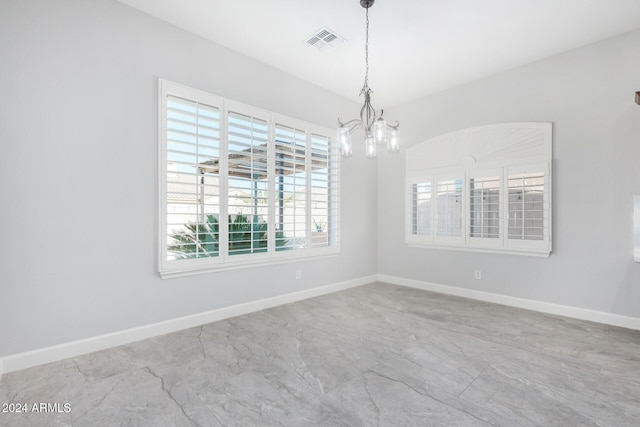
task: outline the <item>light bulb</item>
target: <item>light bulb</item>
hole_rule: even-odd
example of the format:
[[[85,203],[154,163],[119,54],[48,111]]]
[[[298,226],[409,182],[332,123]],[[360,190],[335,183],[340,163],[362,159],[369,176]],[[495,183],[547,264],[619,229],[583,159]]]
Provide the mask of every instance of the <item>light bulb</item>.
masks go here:
[[[375,158],[376,158],[377,154],[377,147],[375,139],[372,133],[371,132],[367,132],[365,136],[365,147],[366,157],[370,159]]]
[[[386,142],[387,136],[387,125],[385,120],[380,117],[379,119],[375,120],[373,128],[373,133],[376,143],[381,144]]]
[[[388,151],[392,153],[398,152],[399,150],[400,140],[399,131],[397,128],[393,128],[390,133],[390,136],[388,140],[387,147]]]
[[[352,157],[352,142],[349,130],[347,127],[341,125],[337,130],[337,134],[338,142],[340,146],[341,154],[344,157]]]

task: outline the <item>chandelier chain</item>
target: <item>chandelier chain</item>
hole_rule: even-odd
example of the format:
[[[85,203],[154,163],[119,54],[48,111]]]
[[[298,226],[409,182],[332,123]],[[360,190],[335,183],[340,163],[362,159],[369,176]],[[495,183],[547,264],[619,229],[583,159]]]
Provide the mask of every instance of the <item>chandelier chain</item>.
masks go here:
[[[366,11],[366,29],[365,52],[365,62],[366,66],[365,75],[365,80],[363,90],[365,93],[368,88],[368,84],[369,62],[369,18],[368,13],[369,9],[367,6]]]

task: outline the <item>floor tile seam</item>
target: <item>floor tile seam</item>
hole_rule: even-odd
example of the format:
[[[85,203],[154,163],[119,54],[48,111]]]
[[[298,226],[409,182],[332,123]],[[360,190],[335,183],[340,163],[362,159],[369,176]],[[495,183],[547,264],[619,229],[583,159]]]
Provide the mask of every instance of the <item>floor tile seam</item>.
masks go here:
[[[71,417],[71,425],[77,423],[81,419],[91,413],[93,409],[94,409],[100,406],[120,383],[119,381],[112,386],[110,390],[106,393],[104,395],[101,399],[99,399],[97,404],[92,405],[91,408],[78,416],[74,416],[73,409],[70,413]],[[106,378],[109,379],[114,378],[112,377],[114,376]]]
[[[477,403],[471,400],[464,396],[466,392],[472,385],[475,381],[479,379],[492,364],[490,363],[485,366],[485,367],[481,373],[472,381],[458,397],[460,399],[470,404],[477,405]],[[504,415],[500,415],[500,414],[495,412],[490,408],[484,405],[483,409],[488,411],[494,414],[499,418],[504,418]],[[527,421],[534,422],[528,417],[524,417]]]
[[[458,393],[456,397],[460,398],[464,400],[468,401],[461,396],[466,392],[466,390],[474,384],[476,380],[484,374],[487,369],[487,368],[492,364],[488,363],[486,364],[485,364],[481,371],[472,379],[460,393]]]
[[[363,373],[369,372],[391,381],[402,384],[409,389],[422,396],[430,399],[440,404],[460,413],[463,413],[479,421],[488,425],[497,425],[490,421],[482,418],[462,408],[452,405],[433,394],[430,390],[425,388],[423,392],[418,390],[406,382],[389,376],[376,371],[375,369],[370,368]],[[492,411],[488,411],[493,414],[499,416]],[[454,395],[451,395],[452,398],[458,398]],[[464,399],[467,402],[472,404],[474,403]]]
[[[365,373],[370,369],[368,368],[361,371],[359,375],[355,376],[352,378],[348,379],[341,384],[333,388],[320,396],[321,399],[325,399],[329,400],[331,399],[342,400],[342,396],[341,391],[345,388],[358,388],[353,385],[356,384],[362,384],[366,389],[365,383],[366,381],[364,377]]]
[[[146,375],[150,375],[160,381],[159,391],[166,394],[177,406],[186,419],[195,424],[192,425],[199,425],[196,420],[189,416],[184,407],[184,403],[174,396],[171,390],[173,386],[166,386],[164,376],[156,372],[151,363],[143,366],[137,366],[122,372],[102,378],[92,379],[90,383],[96,383],[115,379],[115,377],[121,377],[126,378],[126,376],[134,372],[140,372]],[[218,418],[208,405],[202,400],[200,396],[190,383],[186,382],[182,385],[195,396],[200,404],[204,408],[217,419]],[[119,379],[104,396],[100,399],[98,404],[92,405],[92,409],[76,418],[75,422],[89,413],[95,408],[99,407],[101,403],[109,397],[113,391],[122,382]],[[71,426],[74,423],[73,413],[70,413],[71,421]]]
[[[192,425],[199,425],[199,423],[190,416],[185,409],[184,404],[177,399],[173,394],[171,390],[174,387],[168,387],[165,383],[165,378],[157,373],[149,366],[145,366],[143,369],[151,375],[160,381],[161,391],[165,393],[169,398],[172,401],[177,405],[184,417],[194,424]],[[209,412],[211,412],[209,408],[202,402],[204,407],[206,407]],[[189,384],[186,388],[190,389]],[[202,400],[196,394],[199,400]]]

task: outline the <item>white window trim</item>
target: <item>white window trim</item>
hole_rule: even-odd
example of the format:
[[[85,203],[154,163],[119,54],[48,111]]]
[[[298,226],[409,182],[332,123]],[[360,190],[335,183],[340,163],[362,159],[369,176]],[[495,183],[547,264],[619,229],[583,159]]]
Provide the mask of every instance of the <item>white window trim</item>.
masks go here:
[[[158,233],[159,238],[158,253],[158,270],[162,278],[179,277],[221,271],[278,264],[310,259],[333,257],[340,253],[340,200],[341,188],[340,156],[335,146],[332,160],[337,169],[336,186],[338,206],[334,210],[335,217],[332,223],[332,233],[333,245],[322,247],[312,247],[309,243],[302,249],[287,251],[275,251],[275,229],[277,221],[275,214],[275,205],[274,160],[271,154],[268,159],[268,216],[269,226],[267,252],[261,253],[231,255],[227,253],[227,233],[220,233],[220,254],[214,257],[174,260],[167,260],[168,233],[166,220],[167,216],[167,132],[166,124],[167,110],[167,98],[168,94],[215,106],[220,109],[220,159],[227,159],[227,131],[226,127],[228,111],[232,111],[265,120],[269,123],[268,152],[273,154],[275,142],[275,125],[279,124],[306,130],[306,161],[309,166],[311,159],[311,135],[325,136],[335,144],[333,137],[334,130],[268,111],[163,79],[158,79],[158,144],[159,178],[158,192],[159,210]],[[228,230],[228,210],[226,193],[228,193],[228,164],[220,161],[220,201],[219,230]],[[311,214],[309,208],[306,215],[307,225],[307,242],[311,242]],[[306,179],[308,201],[310,198],[312,173],[308,173]]]
[[[552,250],[552,123],[536,123],[508,123],[470,128],[437,137],[412,147],[406,151],[405,208],[405,241],[408,246],[413,247],[532,256],[548,257]],[[544,172],[544,198],[543,225],[545,231],[543,241],[508,239],[508,175],[526,172]],[[482,176],[500,176],[499,238],[484,238],[470,237],[469,179]],[[437,181],[446,178],[462,178],[463,230],[463,238],[445,238],[437,236]],[[429,236],[412,234],[412,195],[410,189],[412,185],[429,182],[432,186],[431,232]]]

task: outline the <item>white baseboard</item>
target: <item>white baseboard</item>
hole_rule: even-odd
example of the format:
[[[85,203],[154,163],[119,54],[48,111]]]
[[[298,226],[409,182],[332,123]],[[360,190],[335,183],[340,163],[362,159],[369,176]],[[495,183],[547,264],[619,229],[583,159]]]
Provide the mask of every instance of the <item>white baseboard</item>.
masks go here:
[[[631,329],[640,330],[640,318],[625,316],[581,308],[538,301],[503,295],[457,287],[379,274],[378,281],[440,293],[468,298],[488,302],[551,314],[627,328]]]
[[[298,301],[368,284],[376,281],[377,275],[364,277],[264,299],[218,309],[144,326],[39,349],[0,358],[0,380],[3,372],[7,373],[66,359],[101,350],[193,327]]]

